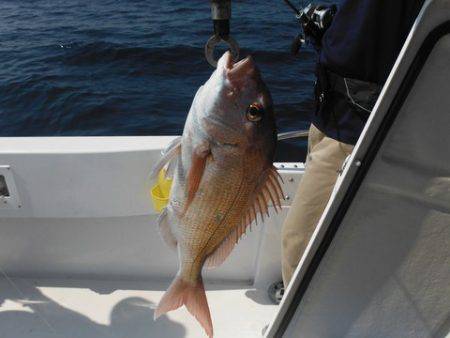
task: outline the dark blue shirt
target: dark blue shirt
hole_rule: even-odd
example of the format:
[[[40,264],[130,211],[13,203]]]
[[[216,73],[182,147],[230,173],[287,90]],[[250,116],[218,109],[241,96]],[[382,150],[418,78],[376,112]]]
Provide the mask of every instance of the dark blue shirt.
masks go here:
[[[342,76],[375,83],[382,85],[386,80],[395,61],[423,4],[424,0],[344,0],[335,17],[332,24],[325,34],[322,40],[322,48],[319,58],[320,63],[328,69]],[[334,120],[328,116],[317,116],[313,117],[313,123],[327,135],[346,143],[355,144],[365,124],[367,117],[353,116],[340,112]],[[321,114],[330,116],[333,112],[326,109]],[[341,127],[341,133],[335,129]],[[331,105],[329,110],[334,108]]]

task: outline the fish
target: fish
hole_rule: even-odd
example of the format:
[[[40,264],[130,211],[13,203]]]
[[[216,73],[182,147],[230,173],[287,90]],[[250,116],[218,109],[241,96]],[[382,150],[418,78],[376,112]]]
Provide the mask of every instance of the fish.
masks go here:
[[[269,208],[271,204],[277,212],[281,209],[281,201],[284,197],[280,182],[281,178],[273,164],[277,138],[276,122],[271,95],[263,80],[260,72],[251,56],[235,63],[228,51],[219,60],[217,68],[203,86],[199,88],[194,98],[186,120],[182,136],[176,138],[168,145],[163,156],[154,167],[150,177],[156,177],[159,171],[168,167],[173,180],[169,202],[158,218],[159,231],[164,241],[178,253],[179,269],[173,281],[161,299],[154,313],[155,319],[184,305],[200,324],[208,337],[213,338],[213,326],[202,277],[202,267],[213,268],[222,264],[251,224],[270,216]]]

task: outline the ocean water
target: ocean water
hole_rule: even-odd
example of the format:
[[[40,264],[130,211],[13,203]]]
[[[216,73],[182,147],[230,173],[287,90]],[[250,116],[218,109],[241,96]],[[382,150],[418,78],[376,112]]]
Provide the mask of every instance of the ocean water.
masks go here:
[[[193,97],[197,89],[209,76],[212,70],[204,58],[203,46],[212,33],[209,0],[174,1],[170,0],[121,1],[103,0],[39,0],[33,1],[11,0],[0,2],[0,136],[69,136],[100,135],[171,135],[180,134]],[[313,105],[312,92],[315,53],[308,47],[298,56],[290,56],[290,45],[299,28],[293,14],[282,1],[233,0],[232,34],[242,47],[242,56],[252,53],[274,98],[279,132],[306,128]],[[290,142],[290,149],[304,156],[305,141]]]

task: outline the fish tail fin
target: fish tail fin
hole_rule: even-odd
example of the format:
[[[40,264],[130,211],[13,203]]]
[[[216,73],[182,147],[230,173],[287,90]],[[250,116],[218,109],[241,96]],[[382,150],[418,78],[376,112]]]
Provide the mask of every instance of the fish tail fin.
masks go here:
[[[209,338],[213,338],[213,330],[211,317],[202,278],[200,277],[196,285],[192,285],[182,280],[182,279],[178,274],[160,301],[154,314],[154,319],[155,319],[168,312],[176,309],[184,305],[185,305],[189,312],[194,316],[204,329]]]

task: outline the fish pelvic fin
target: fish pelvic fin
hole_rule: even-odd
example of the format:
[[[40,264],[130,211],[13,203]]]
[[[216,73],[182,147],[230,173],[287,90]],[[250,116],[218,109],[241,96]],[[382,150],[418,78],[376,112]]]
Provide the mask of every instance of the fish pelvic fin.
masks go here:
[[[211,317],[202,278],[200,277],[196,284],[194,285],[184,281],[178,274],[160,301],[154,314],[154,318],[155,320],[164,314],[185,305],[187,309],[197,320],[203,328],[209,338],[213,338],[213,329]]]
[[[154,166],[147,179],[152,186],[154,184],[160,171],[167,165],[165,164],[170,164],[173,160],[177,159],[181,152],[181,145],[182,137],[180,136],[174,139],[166,148],[163,155]]]

